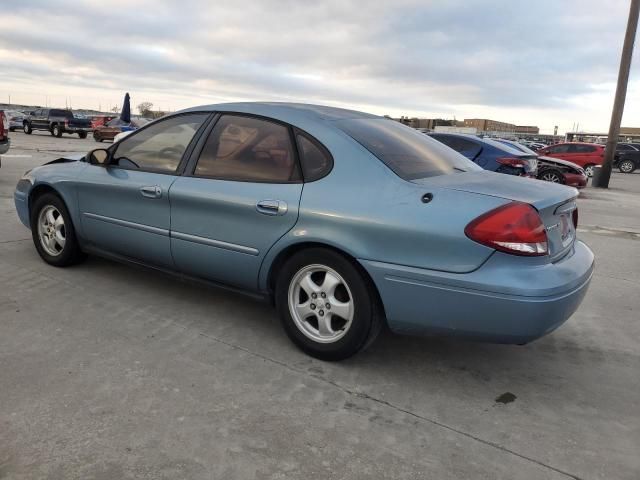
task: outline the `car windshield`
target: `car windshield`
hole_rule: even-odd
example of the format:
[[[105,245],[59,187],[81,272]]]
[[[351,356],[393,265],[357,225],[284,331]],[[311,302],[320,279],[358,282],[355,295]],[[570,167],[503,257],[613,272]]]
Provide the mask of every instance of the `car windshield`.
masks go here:
[[[459,172],[483,170],[466,158],[443,144],[414,129],[389,119],[378,118],[376,119],[353,119],[337,121],[335,125],[350,136],[383,162],[397,175],[406,180],[411,180]]]

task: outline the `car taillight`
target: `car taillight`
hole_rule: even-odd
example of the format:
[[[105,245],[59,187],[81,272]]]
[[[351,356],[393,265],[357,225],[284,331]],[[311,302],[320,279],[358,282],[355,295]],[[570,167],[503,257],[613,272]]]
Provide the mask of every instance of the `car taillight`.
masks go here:
[[[537,211],[529,204],[518,202],[512,202],[506,205],[499,207],[484,214],[469,223],[465,229],[466,236],[472,240],[497,250],[512,254],[526,256],[542,256],[548,254],[548,242],[545,228]]]
[[[527,160],[519,159],[521,158],[509,157],[502,157],[495,160],[502,165],[506,165],[517,168],[524,168],[528,164]]]
[[[572,218],[573,224],[575,229],[577,229],[578,223],[578,209],[577,207],[573,210],[572,214]]]

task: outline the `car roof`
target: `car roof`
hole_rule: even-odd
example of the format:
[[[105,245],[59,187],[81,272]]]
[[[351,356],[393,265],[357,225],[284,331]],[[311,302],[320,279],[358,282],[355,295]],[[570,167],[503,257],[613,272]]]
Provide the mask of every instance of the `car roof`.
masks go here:
[[[189,108],[177,113],[196,111],[221,111],[254,114],[280,119],[304,117],[308,119],[333,121],[334,120],[378,118],[385,118],[375,115],[366,113],[342,108],[300,103],[274,102],[237,102],[233,103],[226,103],[206,105]]]

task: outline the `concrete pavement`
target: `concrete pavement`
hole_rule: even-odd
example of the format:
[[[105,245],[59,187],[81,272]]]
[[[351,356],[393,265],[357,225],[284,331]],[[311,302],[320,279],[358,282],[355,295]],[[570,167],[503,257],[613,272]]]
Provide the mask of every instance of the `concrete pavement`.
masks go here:
[[[3,158],[0,173],[0,479],[187,479],[373,478],[636,479],[640,477],[640,236],[640,175],[614,174],[611,191],[585,190],[579,199],[581,236],[597,254],[597,270],[585,301],[570,321],[554,333],[528,346],[496,346],[433,338],[411,338],[384,333],[369,350],[343,363],[324,363],[305,356],[288,342],[271,307],[239,295],[181,282],[152,272],[93,258],[76,267],[61,270],[45,265],[36,254],[28,231],[17,221],[12,202],[12,190],[23,171],[68,151],[86,150],[98,145],[91,140],[14,133],[12,150]]]

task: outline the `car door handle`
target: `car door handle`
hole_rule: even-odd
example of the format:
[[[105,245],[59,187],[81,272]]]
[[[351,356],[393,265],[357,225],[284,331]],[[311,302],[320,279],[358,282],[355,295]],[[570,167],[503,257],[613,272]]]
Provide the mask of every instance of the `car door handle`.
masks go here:
[[[162,194],[162,192],[161,188],[157,185],[153,186],[144,186],[140,188],[140,193],[141,191],[142,196],[149,198],[160,198]]]
[[[274,216],[279,215],[283,215],[287,213],[288,209],[287,203],[281,200],[263,200],[258,202],[256,206],[256,210],[260,213],[267,215],[272,215]]]

